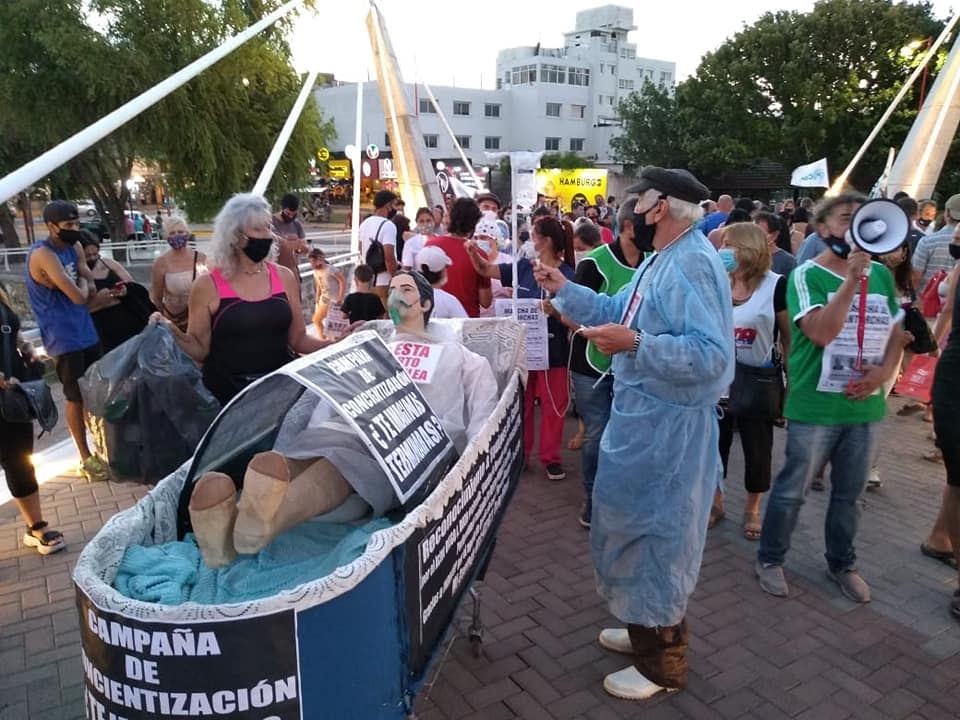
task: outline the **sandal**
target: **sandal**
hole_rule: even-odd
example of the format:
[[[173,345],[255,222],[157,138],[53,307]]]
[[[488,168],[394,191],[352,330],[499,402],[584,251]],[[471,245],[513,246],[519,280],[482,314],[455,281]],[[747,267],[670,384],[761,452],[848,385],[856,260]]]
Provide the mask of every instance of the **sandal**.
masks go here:
[[[750,541],[759,541],[762,528],[761,518],[759,512],[744,512],[742,530],[744,538]]]
[[[59,531],[53,530],[43,530],[48,527],[48,523],[44,521],[40,521],[29,527],[23,538],[24,545],[28,547],[35,547],[40,554],[47,555],[63,550],[66,546],[62,535]]]
[[[943,563],[954,569],[957,568],[956,558],[953,552],[936,549],[926,543],[922,543],[920,547],[921,553],[925,556]]]
[[[725,512],[722,507],[712,506],[710,512],[708,524],[708,530],[713,528],[716,524],[725,519]]]

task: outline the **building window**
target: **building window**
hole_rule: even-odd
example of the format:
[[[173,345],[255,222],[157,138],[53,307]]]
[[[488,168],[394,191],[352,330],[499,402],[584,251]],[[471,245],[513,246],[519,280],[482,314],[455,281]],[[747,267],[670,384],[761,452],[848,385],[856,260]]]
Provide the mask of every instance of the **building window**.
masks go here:
[[[619,89],[631,91],[634,90],[634,81],[632,80],[620,79],[618,83]]]
[[[470,111],[471,103],[466,101],[454,101],[453,106],[453,114],[456,116],[470,116]]]
[[[566,83],[566,68],[562,66],[547,64],[543,64],[541,67],[541,81],[550,83],[561,84]]]
[[[434,149],[438,147],[438,134],[426,134],[422,137],[424,138],[424,143],[426,148],[434,148]]]
[[[484,150],[500,150],[500,142],[501,138],[497,136],[486,136],[484,142]]]
[[[537,69],[536,65],[525,65],[513,68],[511,72],[511,84],[515,85],[532,83],[536,82],[537,74]]]
[[[385,133],[384,138],[383,147],[385,148],[389,148],[390,146],[390,138],[389,133]]]
[[[432,103],[429,98],[419,98],[419,111],[421,114],[430,113],[437,113]]]
[[[584,147],[584,138],[571,138],[569,142],[569,148],[571,152],[582,152]]]
[[[625,48],[621,48],[620,53],[620,57],[626,59],[635,59],[636,53],[634,49]]]
[[[496,118],[500,118],[501,104],[487,103],[484,106],[484,113],[485,117]]]
[[[509,85],[511,82],[511,75],[510,71],[505,71],[503,79],[503,83]]]
[[[672,78],[671,77],[671,73],[667,72],[660,72],[660,85],[665,85],[670,83]]]
[[[548,102],[546,105],[546,116],[551,117],[560,117],[562,107],[561,103]]]
[[[469,149],[471,136],[459,135],[455,137],[456,141],[462,149]]]
[[[503,83],[503,81],[499,76],[496,80],[496,89],[498,90],[502,89]]]
[[[604,64],[600,62],[599,67],[600,74],[604,74]]]
[[[616,74],[617,70],[617,69],[616,65],[610,65],[609,68],[611,74]]]
[[[544,147],[545,151],[559,151],[560,147],[560,137],[546,137]]]
[[[571,118],[576,119],[584,119],[585,117],[586,105],[571,104]]]
[[[589,86],[590,72],[589,68],[569,68],[567,76],[569,85]]]
[[[644,80],[652,82],[653,78],[653,70],[651,69],[645,69],[644,68],[643,73]]]

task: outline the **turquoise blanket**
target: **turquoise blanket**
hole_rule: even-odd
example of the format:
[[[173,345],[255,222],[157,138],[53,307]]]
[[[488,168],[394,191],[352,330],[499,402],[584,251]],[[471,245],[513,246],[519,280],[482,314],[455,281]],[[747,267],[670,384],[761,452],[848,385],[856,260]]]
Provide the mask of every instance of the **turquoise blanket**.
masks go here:
[[[256,555],[242,555],[226,568],[212,569],[205,566],[193,535],[187,535],[183,541],[153,546],[130,546],[125,552],[113,586],[124,595],[140,601],[170,605],[192,602],[203,604],[217,604],[243,602],[267,597],[328,575],[338,567],[350,563],[363,553],[372,534],[392,524],[381,517],[358,527],[348,524],[307,522],[287,531]]]

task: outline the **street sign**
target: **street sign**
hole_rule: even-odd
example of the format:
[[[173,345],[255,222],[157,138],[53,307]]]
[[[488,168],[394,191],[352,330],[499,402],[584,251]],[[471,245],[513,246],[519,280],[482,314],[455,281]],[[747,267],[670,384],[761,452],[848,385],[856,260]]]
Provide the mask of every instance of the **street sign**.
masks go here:
[[[328,148],[323,147],[318,150],[317,154],[317,158],[322,162],[327,162],[330,157],[330,153]]]
[[[381,179],[397,179],[397,174],[391,158],[383,158],[378,161],[379,165],[379,175]]]
[[[379,156],[379,147],[375,144],[369,144],[366,149],[366,154],[369,160],[376,160]]]

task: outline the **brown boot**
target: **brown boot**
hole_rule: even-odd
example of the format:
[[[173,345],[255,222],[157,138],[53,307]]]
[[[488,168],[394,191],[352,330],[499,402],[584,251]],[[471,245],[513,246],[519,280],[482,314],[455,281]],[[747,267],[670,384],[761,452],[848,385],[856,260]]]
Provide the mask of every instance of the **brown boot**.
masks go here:
[[[685,687],[687,682],[688,666],[686,655],[688,644],[688,631],[685,619],[677,625],[669,627],[654,628],[628,624],[628,630],[634,651],[634,665],[641,674],[657,685],[669,689],[680,689]]]

